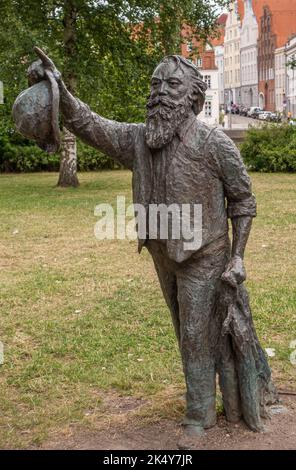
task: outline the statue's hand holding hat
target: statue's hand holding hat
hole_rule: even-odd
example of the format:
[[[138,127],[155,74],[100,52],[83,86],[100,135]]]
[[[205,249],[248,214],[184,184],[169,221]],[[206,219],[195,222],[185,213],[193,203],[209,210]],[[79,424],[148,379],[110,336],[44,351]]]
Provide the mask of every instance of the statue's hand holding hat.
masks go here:
[[[39,48],[35,46],[34,50],[40,58],[29,67],[28,72],[28,80],[30,87],[19,95],[15,101],[12,112],[16,127],[21,134],[27,138],[35,140],[38,146],[49,153],[53,153],[59,150],[60,144],[60,135],[58,122],[59,106],[59,92],[58,83],[61,79],[61,75],[50,58]]]

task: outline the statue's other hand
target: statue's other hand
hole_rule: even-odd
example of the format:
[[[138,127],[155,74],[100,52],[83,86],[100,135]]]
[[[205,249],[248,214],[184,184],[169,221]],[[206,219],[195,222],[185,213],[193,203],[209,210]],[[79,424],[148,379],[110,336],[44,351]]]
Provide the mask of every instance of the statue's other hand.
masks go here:
[[[45,54],[43,50],[36,46],[35,45],[34,50],[42,62],[38,61],[31,66],[31,67],[35,64],[39,63],[39,70],[43,69],[43,77],[45,73],[47,71],[51,72],[53,76],[56,80],[58,83],[61,79],[61,74],[56,67],[53,61]],[[38,72],[39,76],[42,72]]]
[[[224,273],[222,274],[221,279],[229,284],[233,287],[235,287],[240,284],[244,282],[246,279],[246,271],[244,265],[243,259],[242,258],[238,256],[233,256],[235,257],[232,257],[228,264]]]

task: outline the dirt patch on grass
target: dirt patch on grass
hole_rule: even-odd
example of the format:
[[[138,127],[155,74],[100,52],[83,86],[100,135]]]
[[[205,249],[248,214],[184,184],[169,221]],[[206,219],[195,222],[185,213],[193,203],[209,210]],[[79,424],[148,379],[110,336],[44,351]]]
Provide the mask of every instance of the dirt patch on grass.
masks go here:
[[[141,406],[141,401],[130,397],[121,397],[123,403],[119,404],[117,396],[114,403],[110,402],[110,395],[105,403],[111,405],[112,410],[116,410],[126,415],[125,423],[120,422],[110,416],[110,422],[106,426],[106,421],[101,429],[100,423],[96,423],[96,430],[88,430],[76,428],[69,429],[67,433],[58,434],[43,444],[41,449],[76,449],[109,450],[175,450],[179,448],[179,444],[182,433],[182,427],[178,421],[163,419],[155,423],[145,425],[133,411]],[[267,449],[286,450],[296,449],[296,397],[283,397],[281,406],[270,410],[271,419],[265,421],[266,431],[262,433],[252,433],[242,422],[236,425],[229,425],[223,416],[219,417],[217,426],[207,431],[205,436],[196,441],[195,448],[202,450],[263,450]],[[106,414],[111,411],[106,409]]]
[[[115,415],[119,415],[128,413],[137,410],[146,404],[148,400],[145,400],[141,397],[124,396],[118,397],[118,393],[117,395],[116,392],[110,392],[104,397],[103,407],[103,411],[108,414]]]

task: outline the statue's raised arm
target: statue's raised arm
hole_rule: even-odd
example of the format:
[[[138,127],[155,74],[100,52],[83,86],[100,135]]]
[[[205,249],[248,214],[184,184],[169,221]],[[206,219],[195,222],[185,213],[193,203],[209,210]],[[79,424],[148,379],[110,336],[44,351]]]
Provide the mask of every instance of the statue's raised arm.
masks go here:
[[[34,49],[40,59],[31,69],[29,72],[29,82],[41,80],[46,76],[54,77],[59,89],[60,95],[60,111],[63,117],[63,123],[65,127],[88,144],[100,150],[128,168],[133,169],[134,148],[139,126],[135,124],[121,123],[106,119],[91,111],[88,105],[75,97],[69,92],[62,78],[61,74],[56,67],[53,61],[39,48],[35,47]]]

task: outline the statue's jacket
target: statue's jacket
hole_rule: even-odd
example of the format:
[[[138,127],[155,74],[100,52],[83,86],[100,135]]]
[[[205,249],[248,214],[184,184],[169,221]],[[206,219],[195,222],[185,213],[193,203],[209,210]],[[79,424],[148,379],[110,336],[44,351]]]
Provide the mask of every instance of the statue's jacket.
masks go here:
[[[202,205],[202,238],[199,250],[228,233],[228,218],[243,216],[256,217],[256,202],[252,193],[251,182],[239,152],[232,140],[228,138],[222,130],[209,127],[194,116],[187,119],[178,134],[179,142],[171,158],[164,182],[165,188],[165,200],[161,202],[166,205],[177,204]],[[122,123],[106,119],[92,112],[87,105],[76,99],[75,107],[71,109],[71,113],[64,113],[65,126],[88,144],[100,150],[126,167],[133,171],[133,202],[144,206],[147,210],[151,199],[153,168],[153,158],[150,148],[146,145],[145,124],[136,124]],[[182,262],[197,250],[184,250],[184,243],[189,240],[167,240],[167,247],[168,256],[178,262]],[[146,236],[138,239],[140,252],[146,241]]]

